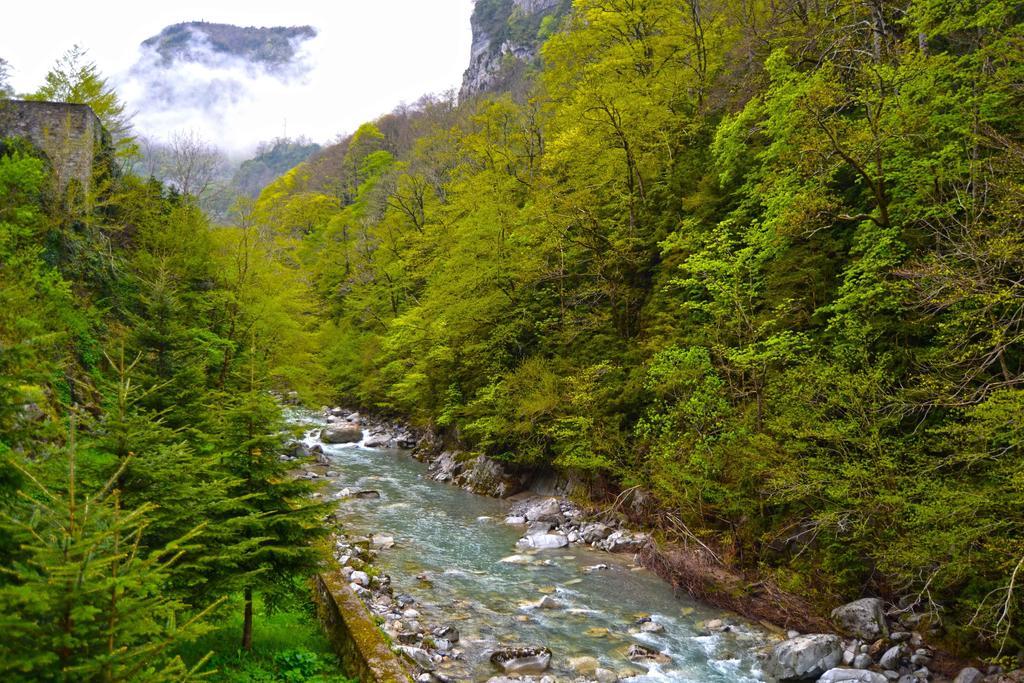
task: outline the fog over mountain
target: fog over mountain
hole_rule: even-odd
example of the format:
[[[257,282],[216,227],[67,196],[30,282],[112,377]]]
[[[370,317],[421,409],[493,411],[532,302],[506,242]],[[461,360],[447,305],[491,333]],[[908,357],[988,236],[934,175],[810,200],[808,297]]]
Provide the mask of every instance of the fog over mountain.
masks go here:
[[[196,22],[187,22],[168,27],[140,44],[138,61],[119,80],[119,90],[134,109],[136,127],[143,136],[161,139],[178,130],[194,130],[218,146],[232,153],[243,153],[251,149],[259,140],[285,134],[290,115],[293,131],[325,138],[341,131],[321,127],[301,116],[301,109],[294,104],[313,100],[322,80],[316,72],[317,54],[324,46],[311,45],[318,32],[311,26],[258,28]]]

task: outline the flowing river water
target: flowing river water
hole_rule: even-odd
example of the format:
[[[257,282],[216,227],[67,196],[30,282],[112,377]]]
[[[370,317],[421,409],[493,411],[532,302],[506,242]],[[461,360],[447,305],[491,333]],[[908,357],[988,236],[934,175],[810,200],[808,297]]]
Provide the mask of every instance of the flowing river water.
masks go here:
[[[595,657],[602,666],[634,681],[691,681],[695,683],[733,683],[760,680],[756,653],[770,637],[755,625],[679,594],[655,575],[633,564],[631,556],[615,555],[587,547],[572,547],[524,554],[515,547],[524,529],[503,523],[510,503],[478,495],[427,478],[426,466],[401,450],[364,448],[361,444],[321,445],[339,477],[330,479],[324,494],[334,496],[343,488],[380,491],[380,499],[366,500],[347,498],[339,502],[338,519],[347,535],[393,535],[396,546],[382,551],[374,563],[377,571],[391,575],[394,593],[411,595],[423,625],[453,624],[460,632],[461,658],[437,670],[454,680],[484,681],[498,673],[486,656],[494,646],[516,644],[548,646],[553,653],[550,672],[560,680],[575,678],[570,659]],[[640,665],[629,662],[624,652],[635,642],[668,655],[671,663]],[[641,633],[636,620],[648,617],[665,627],[661,633]],[[715,619],[725,620],[728,632],[708,632],[703,623]],[[555,609],[541,609],[534,605],[547,594],[560,605]],[[319,443],[314,429],[306,439],[307,444]],[[305,424],[323,424],[304,414]],[[586,571],[599,563],[608,569]]]

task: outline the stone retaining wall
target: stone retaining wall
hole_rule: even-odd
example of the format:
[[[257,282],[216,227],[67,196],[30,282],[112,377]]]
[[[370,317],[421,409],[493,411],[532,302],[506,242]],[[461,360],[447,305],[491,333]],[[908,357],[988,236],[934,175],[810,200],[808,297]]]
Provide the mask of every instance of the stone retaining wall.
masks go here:
[[[345,674],[363,683],[409,683],[413,680],[399,658],[391,649],[384,635],[379,629],[364,604],[349,587],[338,572],[332,571],[315,575],[314,583],[315,595],[321,623],[332,646],[340,658]]]

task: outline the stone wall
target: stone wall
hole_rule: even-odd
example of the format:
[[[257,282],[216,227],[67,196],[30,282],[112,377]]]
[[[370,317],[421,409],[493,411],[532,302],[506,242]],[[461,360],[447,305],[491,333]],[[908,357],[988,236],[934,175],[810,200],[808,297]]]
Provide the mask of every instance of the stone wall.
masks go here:
[[[393,651],[364,604],[347,585],[339,572],[329,571],[317,575],[314,580],[315,595],[320,619],[326,634],[336,653],[341,659],[346,675],[364,683],[411,683],[412,679],[398,657]]]
[[[95,159],[103,144],[103,131],[101,123],[88,105],[14,100],[0,100],[0,137],[21,137],[28,140],[41,150],[50,162],[53,171],[54,189],[61,193],[70,188],[84,198],[88,196],[92,181]]]

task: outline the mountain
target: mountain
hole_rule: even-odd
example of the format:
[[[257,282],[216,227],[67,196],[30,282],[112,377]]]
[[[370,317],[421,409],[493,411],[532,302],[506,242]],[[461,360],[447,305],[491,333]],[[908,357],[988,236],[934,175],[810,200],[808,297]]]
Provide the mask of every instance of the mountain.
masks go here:
[[[257,148],[255,157],[243,162],[234,175],[231,184],[236,193],[256,198],[264,187],[281,175],[306,160],[321,149],[320,145],[304,139],[296,139],[278,138],[271,142],[261,143]]]
[[[147,137],[165,139],[174,132],[199,131],[209,142],[237,156],[251,152],[255,119],[262,123],[255,135],[266,138],[285,128],[289,109],[286,104],[291,90],[304,84],[315,65],[310,52],[319,32],[310,26],[248,27],[202,22],[186,22],[168,26],[140,44],[138,59],[118,80],[117,86],[134,111],[136,129]],[[250,126],[238,126],[244,119]]]
[[[483,93],[515,89],[530,68],[536,65],[539,49],[547,37],[557,28],[558,22],[571,8],[571,0],[477,0],[471,18],[473,36],[470,64],[464,75],[460,95],[462,99]]]
[[[269,71],[287,69],[296,63],[299,48],[302,43],[317,36],[317,30],[310,26],[274,27],[241,27],[228,24],[201,22],[179,23],[166,27],[158,34],[143,41],[142,46],[155,52],[166,67],[176,62],[192,62],[215,66],[225,57],[235,57],[256,65],[261,65]]]

